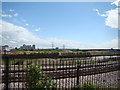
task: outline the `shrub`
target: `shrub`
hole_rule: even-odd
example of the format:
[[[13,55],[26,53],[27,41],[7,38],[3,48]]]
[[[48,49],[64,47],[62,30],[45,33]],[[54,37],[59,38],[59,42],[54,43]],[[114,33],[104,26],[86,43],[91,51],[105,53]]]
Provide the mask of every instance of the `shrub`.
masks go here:
[[[31,67],[27,68],[28,72],[28,80],[27,87],[30,89],[34,89],[39,88],[43,89],[46,88],[47,89],[52,88],[56,88],[56,84],[54,83],[50,77],[48,77],[44,74],[43,73],[41,69],[40,70],[40,66],[29,66]]]
[[[76,61],[75,64],[78,65],[82,65],[83,64],[82,61]]]
[[[91,82],[86,82],[81,85],[78,85],[74,88],[78,88],[80,90],[96,90],[96,88],[98,88],[96,85]]]

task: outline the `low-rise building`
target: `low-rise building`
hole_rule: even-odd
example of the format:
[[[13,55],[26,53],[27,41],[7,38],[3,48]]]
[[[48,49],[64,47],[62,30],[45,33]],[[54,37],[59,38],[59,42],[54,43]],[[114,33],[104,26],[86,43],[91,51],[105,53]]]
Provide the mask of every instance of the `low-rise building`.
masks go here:
[[[8,46],[9,45],[3,45],[5,46],[0,46],[1,53],[3,51],[9,51],[13,48]]]
[[[35,50],[35,45],[28,45],[22,44],[24,45],[19,48],[22,49],[26,49],[31,50],[29,49]]]

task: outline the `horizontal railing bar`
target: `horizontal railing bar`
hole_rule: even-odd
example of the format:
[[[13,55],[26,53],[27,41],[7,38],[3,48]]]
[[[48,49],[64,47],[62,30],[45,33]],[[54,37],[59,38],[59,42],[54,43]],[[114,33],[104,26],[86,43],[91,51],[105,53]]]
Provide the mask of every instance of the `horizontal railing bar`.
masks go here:
[[[10,80],[7,82],[11,83],[15,82],[13,83],[18,82],[27,82],[26,79],[19,79],[21,80],[18,79],[16,80]],[[3,83],[5,83],[4,79],[2,82]]]
[[[22,72],[20,73],[24,72],[28,72],[25,70],[9,70],[8,73],[17,73]],[[4,73],[7,71],[3,70],[3,74]]]
[[[92,72],[88,72],[80,74],[79,76],[83,76],[92,75],[105,73],[113,71],[117,71],[119,69],[111,69],[107,70],[100,71]],[[11,78],[9,79],[9,83],[16,82],[27,82],[27,78],[23,77],[25,78],[21,77],[23,78],[19,77],[14,77],[16,78]],[[69,73],[69,75],[55,76],[51,78],[54,79],[60,79],[69,78],[73,78],[77,77],[77,74],[70,75]],[[4,83],[4,79],[2,82]]]
[[[25,59],[24,58],[31,59],[35,58],[33,59],[42,58],[72,58],[85,57],[89,57],[102,56],[120,56],[120,54],[114,55],[65,55],[51,54],[47,55],[43,54],[44,55],[34,54],[27,54],[29,55],[25,54],[27,55],[18,54],[14,55],[2,55],[2,59],[6,58],[7,57],[12,58],[16,58],[23,59],[21,58]]]
[[[50,71],[63,70],[73,69],[82,68],[91,68],[96,67],[97,69],[98,66],[102,67],[103,66],[116,65],[119,63],[109,63],[107,64],[100,64],[86,65],[82,65],[78,67],[79,66],[69,67],[71,66],[67,67],[51,68],[43,68],[42,71]],[[27,72],[27,70],[18,70],[12,69],[14,70],[9,70],[8,73],[12,73],[23,72]],[[3,70],[3,74],[4,73],[7,71]]]
[[[80,74],[79,76],[83,76],[92,75],[105,73],[115,71],[119,70],[117,69],[109,69],[111,70],[106,70],[93,72],[89,72]],[[68,75],[60,77],[61,76],[53,77],[53,79],[60,79],[69,78],[73,78],[77,77],[77,74],[72,74],[74,75]]]
[[[45,71],[49,71],[62,70],[72,69],[83,68],[90,68],[91,66],[91,68],[100,66],[103,67],[101,66],[114,65],[119,63],[110,63],[108,64],[99,64],[87,65],[80,65],[79,67],[77,66],[69,67],[71,66],[65,67],[53,68],[44,68],[41,70]]]
[[[57,72],[48,72],[44,73],[52,76],[58,75],[62,75],[66,74],[64,75],[73,74],[77,73],[77,69],[76,71],[69,71],[65,72],[67,71]],[[101,68],[88,70],[79,70],[80,73],[92,72],[104,70],[117,69],[118,69],[118,66],[114,67],[107,67],[107,69],[105,68]]]
[[[66,67],[52,68],[43,68],[42,71],[50,71],[63,70],[75,69],[80,68],[80,69],[83,68],[91,68],[95,67],[96,68],[100,66],[100,67],[105,66],[114,65],[114,66],[118,64],[119,63],[109,63],[107,64],[100,64],[86,65],[82,65],[78,67],[79,66],[70,67]],[[18,70],[12,69],[14,70],[9,70],[8,73],[14,73],[23,72],[27,72],[27,70]],[[3,74],[4,73],[7,71],[3,70]]]
[[[45,74],[52,76],[55,76],[60,75],[58,76],[62,75],[66,75],[73,74],[77,73],[76,69],[75,71],[68,71],[54,72],[46,72]],[[92,69],[79,70],[80,73],[92,72],[91,73],[96,71],[100,71],[99,72],[103,70],[115,69],[118,69],[118,66],[114,67],[108,67],[104,68]],[[26,74],[20,73],[22,74],[19,73],[20,76],[26,76]],[[13,74],[15,76],[19,74]],[[107,68],[108,69],[106,69],[106,68]],[[3,76],[4,78],[4,75]]]

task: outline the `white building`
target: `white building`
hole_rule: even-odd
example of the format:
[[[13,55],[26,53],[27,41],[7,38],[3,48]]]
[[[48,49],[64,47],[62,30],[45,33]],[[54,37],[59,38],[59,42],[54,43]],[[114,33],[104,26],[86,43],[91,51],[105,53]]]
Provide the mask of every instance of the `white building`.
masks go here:
[[[3,51],[7,50],[5,51],[9,51],[13,48],[8,46],[9,45],[3,45],[5,46],[0,46],[0,50]]]

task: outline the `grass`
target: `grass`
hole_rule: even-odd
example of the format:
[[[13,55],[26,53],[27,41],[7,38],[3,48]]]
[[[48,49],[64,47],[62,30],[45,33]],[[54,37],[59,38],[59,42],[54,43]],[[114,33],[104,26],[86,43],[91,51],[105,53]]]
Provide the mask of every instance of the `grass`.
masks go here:
[[[81,51],[77,50],[76,52],[76,50],[72,50],[68,49],[69,50],[65,49],[67,50],[57,50],[53,49],[55,50],[50,49],[46,50],[48,49],[33,50],[24,50],[18,49],[14,49],[10,52],[16,54],[39,54],[37,53],[42,54],[40,53],[44,54],[57,53],[61,54],[62,55],[74,55],[72,54],[77,55],[108,55],[115,54],[107,51]]]
[[[78,88],[80,90],[97,90],[95,89],[101,90],[97,88],[99,88],[99,87],[93,83],[91,82],[86,82],[82,84],[76,86],[75,88]]]

